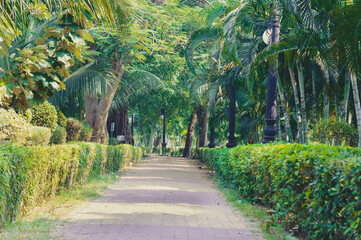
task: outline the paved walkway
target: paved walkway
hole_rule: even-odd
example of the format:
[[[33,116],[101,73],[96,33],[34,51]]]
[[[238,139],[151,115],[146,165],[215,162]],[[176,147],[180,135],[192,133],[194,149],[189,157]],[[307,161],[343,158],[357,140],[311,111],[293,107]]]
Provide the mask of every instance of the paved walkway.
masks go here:
[[[54,236],[59,236],[63,239],[98,240],[161,240],[179,239],[202,240],[216,240],[239,239],[245,240],[256,239],[262,239],[259,232],[242,216],[233,212],[229,205],[214,187],[212,181],[207,179],[207,172],[199,168],[193,160],[181,158],[157,157],[149,157],[138,167],[128,170],[122,178],[107,190],[103,197],[94,201],[84,204],[68,215],[68,223],[54,232]]]

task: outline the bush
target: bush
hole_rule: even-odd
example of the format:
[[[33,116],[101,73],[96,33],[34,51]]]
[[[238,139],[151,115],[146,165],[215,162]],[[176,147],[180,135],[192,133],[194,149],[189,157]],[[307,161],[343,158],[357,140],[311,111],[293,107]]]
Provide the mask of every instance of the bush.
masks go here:
[[[281,221],[287,228],[296,228],[307,234],[307,239],[361,239],[361,203],[359,199],[361,195],[361,150],[349,147],[338,147],[326,145],[274,144],[260,145],[246,145],[237,147],[233,149],[215,149],[201,148],[199,154],[200,159],[219,174],[223,179],[239,191],[242,196],[254,202],[273,208],[276,212],[273,216],[277,221]]]
[[[58,125],[64,128],[66,128],[67,124],[67,119],[65,115],[58,109],[57,112],[58,119],[57,122]]]
[[[66,139],[67,133],[65,128],[60,126],[58,126],[55,130],[50,139],[50,144],[62,144],[66,143]]]
[[[80,130],[79,141],[87,142],[91,142],[90,141],[92,134],[93,131],[91,127],[87,125],[84,124],[82,127],[81,132]]]
[[[356,146],[357,142],[357,130],[353,126],[348,124],[344,121],[339,122],[331,119],[323,119],[317,123],[312,131],[312,135],[313,141],[324,143],[328,143],[331,145],[343,145]]]
[[[72,118],[68,118],[67,123],[66,129],[67,135],[67,141],[77,141],[79,140],[80,132],[82,128],[82,124],[77,120]]]
[[[26,145],[27,144],[27,140],[32,134],[32,126],[26,121],[24,117],[18,114],[13,110],[6,110],[0,107],[0,144]]]
[[[22,114],[25,119],[28,123],[30,123],[32,119],[32,112],[30,108],[28,109]]]
[[[25,145],[36,146],[44,146],[48,145],[51,137],[51,129],[46,127],[33,126],[32,129],[32,134],[27,140],[27,144]]]
[[[56,128],[58,119],[57,112],[54,106],[49,103],[49,102],[46,101],[32,108],[32,117],[31,124],[36,125],[34,126],[39,126],[51,128],[53,131]]]
[[[43,201],[54,196],[62,189],[68,189],[78,184],[86,182],[90,178],[98,176],[103,173],[108,172],[117,172],[121,167],[140,160],[142,156],[141,149],[128,145],[114,146],[110,146],[92,143],[77,143],[73,144],[50,146],[18,147],[12,146],[0,147],[0,180],[0,228],[7,221],[13,220],[19,211],[23,212],[33,206],[38,205]]]
[[[120,142],[116,137],[115,139],[114,137],[110,139],[112,140],[111,143],[109,139],[109,144],[112,145],[119,145],[120,143]]]

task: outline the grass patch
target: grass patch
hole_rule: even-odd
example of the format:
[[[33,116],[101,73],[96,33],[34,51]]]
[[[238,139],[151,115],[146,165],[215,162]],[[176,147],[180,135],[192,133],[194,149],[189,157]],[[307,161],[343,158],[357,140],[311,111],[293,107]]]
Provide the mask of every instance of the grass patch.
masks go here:
[[[285,231],[283,227],[278,223],[273,220],[272,219],[268,212],[268,209],[257,205],[254,205],[248,201],[242,198],[237,191],[233,189],[228,187],[222,180],[218,178],[214,178],[216,181],[217,188],[222,192],[227,201],[231,203],[234,208],[242,213],[242,215],[246,217],[251,221],[257,222],[261,226],[264,238],[268,240],[296,240],[299,238],[294,237],[289,233]]]
[[[110,174],[106,174],[93,179],[86,184],[72,188],[74,189],[63,190],[60,194],[53,198],[32,209],[22,216],[18,216],[16,221],[6,224],[0,235],[0,239],[5,240],[44,240],[55,239],[51,235],[51,231],[57,228],[65,222],[58,219],[64,216],[72,209],[85,201],[99,198],[103,192],[107,189],[109,185],[113,183],[120,178],[121,173],[114,173]]]

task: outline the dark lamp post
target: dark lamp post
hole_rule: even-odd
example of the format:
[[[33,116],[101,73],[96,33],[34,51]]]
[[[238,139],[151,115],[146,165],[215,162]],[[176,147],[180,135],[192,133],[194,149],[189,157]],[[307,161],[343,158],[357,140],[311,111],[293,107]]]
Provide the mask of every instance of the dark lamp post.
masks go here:
[[[264,138],[263,143],[274,142],[277,131],[275,125],[277,117],[277,70],[274,65],[275,65],[272,58],[268,75],[267,94],[266,111],[265,115],[265,119],[266,125],[264,129]],[[274,9],[270,18],[271,41],[268,43],[273,44],[274,42],[278,42],[279,38],[280,26],[277,17],[276,13],[276,9]],[[271,8],[274,6],[271,4]]]

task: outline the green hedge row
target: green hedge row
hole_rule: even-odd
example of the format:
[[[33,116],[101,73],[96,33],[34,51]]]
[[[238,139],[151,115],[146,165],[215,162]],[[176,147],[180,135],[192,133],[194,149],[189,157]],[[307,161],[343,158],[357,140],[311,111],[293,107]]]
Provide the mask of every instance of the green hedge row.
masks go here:
[[[116,172],[122,167],[138,161],[142,158],[143,154],[140,148],[127,145],[110,146],[92,143],[73,143],[64,145],[50,146],[38,146],[30,147],[8,146],[0,146],[0,229],[5,221],[11,221],[20,212],[25,212],[30,208],[53,196],[59,191],[63,189],[69,189],[78,184],[84,183],[91,178],[98,176],[103,173],[110,172]]]
[[[233,149],[214,149],[202,148],[199,154],[200,160],[214,170],[227,182],[236,188],[244,198],[256,203],[265,205],[274,209],[274,215],[275,220],[283,222],[287,228],[295,228],[306,234],[308,239],[361,239],[361,150],[349,147],[340,147],[325,145],[275,144],[259,145],[242,145]]]

